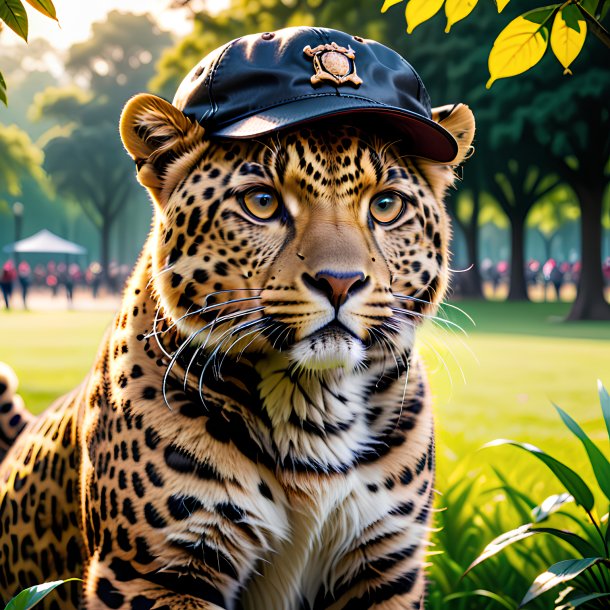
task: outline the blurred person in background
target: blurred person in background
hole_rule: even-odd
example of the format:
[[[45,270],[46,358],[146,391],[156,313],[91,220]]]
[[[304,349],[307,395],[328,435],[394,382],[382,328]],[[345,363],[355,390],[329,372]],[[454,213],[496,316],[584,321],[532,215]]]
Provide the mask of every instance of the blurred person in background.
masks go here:
[[[85,280],[88,285],[91,286],[93,299],[97,298],[100,285],[102,277],[102,269],[101,265],[97,262],[92,262],[87,269],[85,273]]]
[[[3,266],[0,275],[0,288],[2,292],[6,310],[10,309],[10,301],[13,289],[13,285],[18,276],[13,261],[9,259]]]
[[[526,271],[526,282],[529,287],[535,287],[539,283],[540,277],[541,267],[540,262],[532,258],[527,264]]]
[[[47,268],[46,285],[51,288],[53,298],[56,297],[59,285],[59,281],[57,269],[56,265],[54,261],[50,261],[47,264]]]
[[[42,287],[46,286],[46,273],[47,273],[45,268],[43,264],[39,264],[35,266],[33,273],[33,282],[36,287]]]
[[[25,261],[21,261],[18,266],[18,275],[19,283],[21,287],[21,291],[23,304],[24,309],[28,309],[27,303],[27,299],[30,286],[32,282],[32,271],[30,265]]]

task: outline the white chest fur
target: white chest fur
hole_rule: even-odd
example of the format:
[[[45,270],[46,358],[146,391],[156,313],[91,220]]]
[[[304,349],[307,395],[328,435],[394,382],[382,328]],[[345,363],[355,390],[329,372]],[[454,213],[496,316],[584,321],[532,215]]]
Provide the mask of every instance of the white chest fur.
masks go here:
[[[321,587],[325,590],[331,590],[339,578],[336,569],[341,559],[351,549],[361,533],[369,525],[377,521],[388,509],[384,502],[372,502],[369,494],[364,491],[365,483],[354,473],[346,477],[337,476],[300,497],[291,497],[289,506],[284,507],[288,537],[282,541],[261,560],[259,573],[248,585],[242,596],[243,610],[299,610],[303,598],[312,604]]]

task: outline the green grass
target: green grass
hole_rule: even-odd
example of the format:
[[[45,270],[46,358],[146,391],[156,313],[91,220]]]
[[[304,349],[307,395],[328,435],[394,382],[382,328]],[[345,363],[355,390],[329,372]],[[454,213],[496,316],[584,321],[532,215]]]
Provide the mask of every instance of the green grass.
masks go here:
[[[14,311],[9,312],[1,311],[0,316],[0,359],[13,367],[20,379],[20,391],[28,407],[35,413],[42,411],[55,399],[79,384],[91,366],[105,330],[113,316],[112,312],[55,311],[46,313]]]

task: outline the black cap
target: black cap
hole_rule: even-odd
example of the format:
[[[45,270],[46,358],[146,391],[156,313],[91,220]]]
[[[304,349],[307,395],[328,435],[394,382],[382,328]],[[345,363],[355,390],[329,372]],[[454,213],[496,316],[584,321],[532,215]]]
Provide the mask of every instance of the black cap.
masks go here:
[[[210,53],[183,80],[172,103],[187,115],[202,124],[209,135],[227,138],[249,138],[320,119],[342,115],[349,119],[372,118],[377,122],[381,119],[400,135],[409,139],[411,154],[442,162],[451,162],[457,155],[457,144],[451,134],[431,118],[431,108],[429,96],[418,74],[402,56],[380,43],[330,29],[305,27],[294,27],[266,33],[245,36],[232,41]]]

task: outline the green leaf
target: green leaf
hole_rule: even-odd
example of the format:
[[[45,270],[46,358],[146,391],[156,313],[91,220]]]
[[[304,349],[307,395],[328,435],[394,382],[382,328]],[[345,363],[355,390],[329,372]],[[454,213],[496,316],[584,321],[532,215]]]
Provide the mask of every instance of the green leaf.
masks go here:
[[[22,591],[7,604],[4,610],[29,610],[55,589],[59,586],[67,582],[75,581],[79,581],[82,579],[74,578],[69,578],[71,579],[54,581],[31,587]]]
[[[50,0],[26,0],[31,6],[44,15],[56,21],[57,21],[56,10],[52,1]]]
[[[579,552],[584,557],[597,554],[598,552],[591,544],[573,532],[551,528],[536,528],[530,523],[500,535],[487,545],[482,552],[470,565],[464,573],[465,575],[475,567],[514,543],[538,534],[548,534],[560,539],[569,544]]]
[[[569,429],[582,443],[587,453],[596,478],[603,493],[610,501],[610,464],[607,459],[574,419],[559,407],[554,405],[564,423]]]
[[[555,475],[565,487],[568,492],[573,496],[577,504],[581,505],[588,511],[592,510],[594,503],[594,498],[592,492],[582,478],[574,471],[540,449],[531,444],[503,439],[499,439],[486,444],[483,448],[487,448],[504,445],[511,445],[523,449],[543,462]]]
[[[533,533],[545,533],[551,535],[564,541],[571,545],[574,549],[578,551],[582,557],[594,556],[599,553],[589,542],[578,535],[570,531],[553,528],[532,528]]]
[[[532,515],[535,523],[539,523],[547,519],[552,514],[559,510],[567,503],[573,502],[574,498],[568,493],[562,493],[549,496],[538,506],[532,509]]]
[[[560,584],[572,580],[596,564],[603,563],[608,563],[608,561],[602,557],[587,557],[589,558],[566,560],[558,562],[549,567],[546,571],[538,576],[522,600],[519,607],[522,607],[531,601]]]
[[[598,380],[598,391],[603,415],[608,433],[608,437],[610,442],[610,396],[601,381],[602,380]]]
[[[514,604],[508,601],[499,595],[495,593],[486,590],[479,589],[472,591],[465,591],[448,595],[443,598],[444,603],[457,599],[461,599],[471,597],[484,597],[496,601],[503,607],[509,610],[514,610]]]
[[[7,94],[7,90],[6,83],[3,76],[1,72],[0,73],[0,100],[5,106],[8,105]]]
[[[20,0],[0,0],[0,20],[4,21],[8,27],[14,31],[18,35],[27,42],[28,32],[28,18],[24,6]]]
[[[561,10],[561,14],[564,21],[567,27],[580,33],[580,26],[579,21],[582,21],[580,13],[576,6],[572,5],[568,5]]]
[[[381,13],[385,13],[388,9],[397,4],[401,3],[404,0],[385,0],[381,9]]]
[[[568,600],[566,604],[560,606],[556,606],[554,610],[571,610],[577,608],[590,601],[606,597],[610,597],[610,592],[605,593],[594,593],[590,594],[584,593],[580,593],[573,597]]]
[[[466,574],[479,564],[485,561],[513,543],[527,538],[536,534],[531,529],[531,524],[526,524],[503,534],[502,534],[490,542],[483,550],[481,554],[471,563],[464,573]]]
[[[561,4],[557,4],[535,9],[522,14],[521,17],[526,20],[539,25],[545,24],[548,20],[549,21],[554,12]]]

